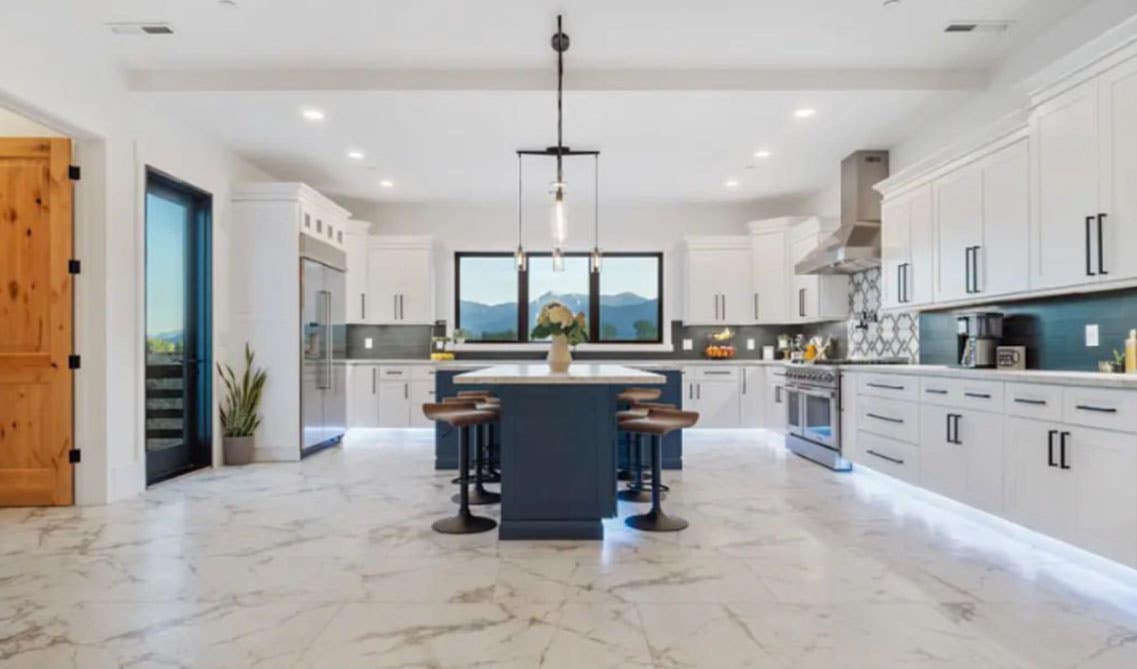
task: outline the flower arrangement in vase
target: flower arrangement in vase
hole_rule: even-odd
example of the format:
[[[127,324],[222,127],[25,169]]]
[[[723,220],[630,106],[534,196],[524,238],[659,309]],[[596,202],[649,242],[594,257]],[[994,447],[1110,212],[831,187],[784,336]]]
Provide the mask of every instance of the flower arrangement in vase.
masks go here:
[[[586,319],[583,311],[574,315],[568,307],[558,301],[551,301],[542,306],[538,316],[537,323],[531,334],[531,339],[541,339],[551,336],[552,342],[547,360],[551,371],[555,373],[565,373],[573,360],[569,348],[587,340],[588,334]]]

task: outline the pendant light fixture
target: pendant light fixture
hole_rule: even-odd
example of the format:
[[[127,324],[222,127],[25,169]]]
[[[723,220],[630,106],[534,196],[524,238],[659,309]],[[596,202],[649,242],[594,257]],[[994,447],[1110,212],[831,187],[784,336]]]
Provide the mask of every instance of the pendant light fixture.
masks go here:
[[[564,52],[568,50],[570,43],[569,36],[562,31],[562,16],[557,16],[557,32],[552,36],[551,46],[557,53],[557,144],[542,150],[518,150],[519,170],[518,176],[519,192],[519,207],[517,263],[519,269],[523,269],[525,262],[521,239],[522,217],[522,155],[537,155],[555,158],[555,181],[550,184],[549,194],[551,198],[549,213],[549,226],[552,249],[552,267],[554,271],[563,271],[565,267],[565,248],[567,243],[569,222],[568,207],[566,200],[566,184],[564,178],[563,162],[566,157],[581,156],[594,156],[594,171],[596,175],[596,186],[594,195],[598,193],[598,150],[574,151],[563,144],[563,96]],[[598,245],[598,200],[594,204],[594,245],[591,255],[590,267],[592,272],[598,272],[600,265],[600,251]]]

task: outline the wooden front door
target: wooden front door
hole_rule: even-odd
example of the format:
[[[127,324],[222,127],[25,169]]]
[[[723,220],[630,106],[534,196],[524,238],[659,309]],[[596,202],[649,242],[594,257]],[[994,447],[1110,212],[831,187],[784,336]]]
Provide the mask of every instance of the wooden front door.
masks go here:
[[[68,455],[72,447],[72,373],[67,362],[72,350],[72,283],[68,265],[72,252],[72,187],[68,174],[71,152],[69,139],[0,138],[0,506],[67,505],[73,503],[73,466]]]

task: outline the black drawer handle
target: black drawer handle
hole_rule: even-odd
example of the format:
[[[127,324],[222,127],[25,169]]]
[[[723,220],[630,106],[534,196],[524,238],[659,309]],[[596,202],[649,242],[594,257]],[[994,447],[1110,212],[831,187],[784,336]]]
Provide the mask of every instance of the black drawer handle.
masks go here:
[[[943,395],[947,395],[949,391],[942,389],[934,389],[930,388],[926,389],[926,393],[932,394]]]
[[[704,374],[707,375],[729,375],[733,372],[729,370],[714,370],[712,371],[705,371]]]
[[[874,413],[869,412],[865,415],[871,418],[896,424],[903,424],[905,421],[901,419],[879,415]]]
[[[906,386],[902,386],[883,384],[869,382],[865,384],[869,387],[882,389],[897,390],[904,390]]]
[[[401,375],[404,373],[401,371],[386,371],[385,374],[390,375]]]
[[[991,395],[986,393],[965,392],[964,395],[967,397],[979,399],[991,399]]]
[[[1022,404],[1034,405],[1039,406],[1044,406],[1048,403],[1044,400],[1039,400],[1023,398],[1014,398],[1014,402]]]
[[[1116,408],[1103,407],[1099,407],[1088,405],[1082,405],[1078,404],[1080,405],[1076,405],[1076,409],[1080,410],[1097,412],[1102,413],[1111,413],[1109,414],[1118,413]]]
[[[871,449],[866,450],[867,453],[887,461],[900,465],[904,465],[904,460],[891,457],[878,452]]]

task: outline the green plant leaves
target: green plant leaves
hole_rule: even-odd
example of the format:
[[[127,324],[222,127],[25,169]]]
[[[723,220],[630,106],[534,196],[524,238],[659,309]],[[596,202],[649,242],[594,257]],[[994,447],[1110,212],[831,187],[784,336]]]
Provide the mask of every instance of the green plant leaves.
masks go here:
[[[267,375],[264,369],[254,369],[254,354],[246,342],[245,351],[245,369],[239,380],[231,367],[218,363],[217,367],[219,375],[226,388],[226,395],[219,409],[223,432],[225,437],[240,437],[253,436],[261,421],[258,410]]]

